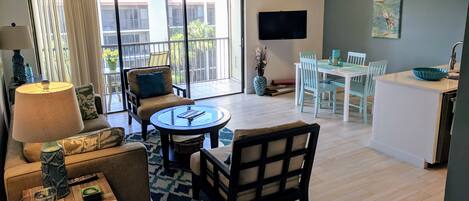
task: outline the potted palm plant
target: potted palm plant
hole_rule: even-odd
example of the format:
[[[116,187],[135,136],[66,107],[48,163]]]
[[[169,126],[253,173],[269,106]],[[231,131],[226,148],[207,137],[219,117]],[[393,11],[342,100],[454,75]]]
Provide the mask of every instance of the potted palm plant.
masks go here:
[[[264,76],[265,69],[267,65],[267,48],[266,46],[263,48],[257,48],[256,51],[256,68],[257,76],[255,77],[253,82],[256,94],[260,96],[264,96],[267,85],[267,80]]]
[[[119,54],[117,49],[113,50],[107,48],[103,50],[102,56],[104,60],[105,60],[110,71],[116,71],[117,67],[118,56]]]

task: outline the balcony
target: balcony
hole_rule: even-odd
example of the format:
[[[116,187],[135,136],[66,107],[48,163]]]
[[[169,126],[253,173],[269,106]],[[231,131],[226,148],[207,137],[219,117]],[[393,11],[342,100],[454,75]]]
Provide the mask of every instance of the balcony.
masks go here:
[[[231,63],[229,38],[211,38],[209,39],[199,39],[189,40],[189,74],[191,86],[191,98],[196,99],[204,98],[239,92],[241,92],[241,83],[240,78],[235,78]],[[150,66],[151,54],[158,54],[167,55],[157,59],[161,63],[162,58],[164,64],[169,64],[172,71],[173,84],[185,87],[186,79],[184,40],[170,41],[127,44],[123,44],[122,48],[123,64],[125,69]],[[106,103],[109,111],[115,111],[122,110],[122,102],[120,80],[120,74],[118,70],[114,71],[110,70],[108,64],[104,61]],[[116,50],[118,45],[104,45],[102,49]]]

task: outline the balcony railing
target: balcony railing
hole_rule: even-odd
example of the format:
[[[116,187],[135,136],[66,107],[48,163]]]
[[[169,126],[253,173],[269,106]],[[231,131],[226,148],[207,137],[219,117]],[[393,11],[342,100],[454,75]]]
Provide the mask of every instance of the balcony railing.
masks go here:
[[[193,83],[218,80],[231,78],[230,60],[229,53],[229,42],[228,38],[212,38],[208,39],[199,39],[189,40],[189,69],[190,81]],[[129,68],[144,67],[149,65],[150,53],[157,53],[166,52],[170,55],[168,61],[172,69],[173,81],[174,84],[181,84],[185,83],[185,75],[186,71],[185,66],[185,48],[183,40],[179,40],[175,41],[169,41],[142,43],[122,44],[123,68]],[[114,50],[118,48],[117,45],[105,45],[101,48]],[[106,68],[107,64],[103,62]]]

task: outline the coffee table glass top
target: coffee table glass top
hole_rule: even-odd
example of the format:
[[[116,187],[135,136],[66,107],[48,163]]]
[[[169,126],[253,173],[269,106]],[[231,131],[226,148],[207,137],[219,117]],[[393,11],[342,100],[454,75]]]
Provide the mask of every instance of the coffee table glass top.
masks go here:
[[[225,110],[221,108],[210,106],[185,105],[187,106],[179,106],[163,110],[154,114],[151,118],[151,122],[160,126],[168,128],[181,127],[189,128],[198,127],[210,126],[217,122],[222,121],[227,118],[229,118],[229,113]],[[192,119],[188,119],[179,117],[178,116],[188,111],[189,110],[194,110],[203,112],[204,113]]]

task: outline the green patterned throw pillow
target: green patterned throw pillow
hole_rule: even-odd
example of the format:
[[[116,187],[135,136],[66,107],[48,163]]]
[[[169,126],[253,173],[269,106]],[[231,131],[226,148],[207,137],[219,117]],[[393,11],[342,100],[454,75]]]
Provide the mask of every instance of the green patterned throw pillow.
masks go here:
[[[95,119],[99,117],[95,103],[95,96],[92,83],[91,84],[79,87],[76,88],[76,92],[82,118],[84,120],[88,120]]]

